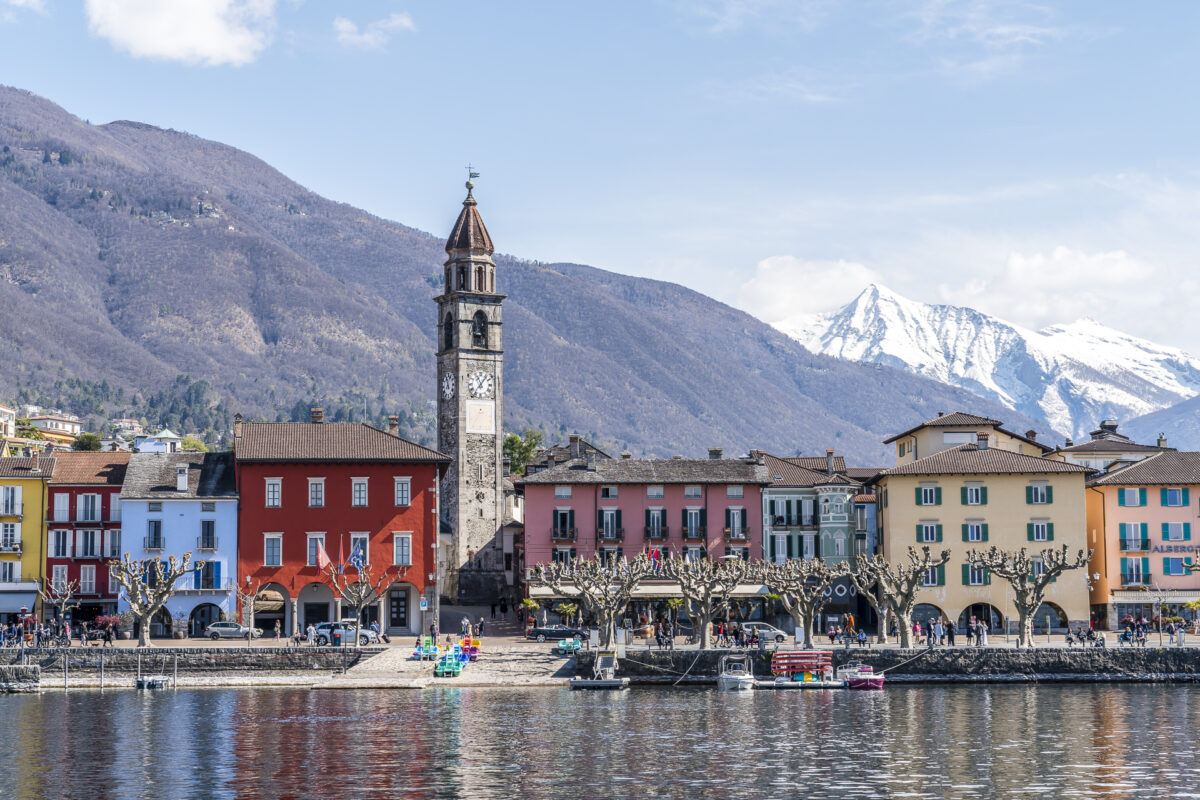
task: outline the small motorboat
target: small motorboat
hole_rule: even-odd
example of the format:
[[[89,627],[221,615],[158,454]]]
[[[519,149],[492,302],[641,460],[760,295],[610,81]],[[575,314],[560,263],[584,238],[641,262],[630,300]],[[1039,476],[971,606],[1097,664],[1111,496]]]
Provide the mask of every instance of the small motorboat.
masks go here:
[[[171,684],[171,679],[165,675],[144,675],[137,678],[135,684],[137,689],[144,690],[152,690],[168,688]]]
[[[726,691],[749,690],[755,688],[755,682],[748,654],[724,655],[720,661],[720,669],[717,681],[718,689]]]
[[[843,681],[848,689],[855,690],[882,690],[884,686],[885,674],[874,672],[873,667],[859,662],[850,662],[838,669],[837,673],[838,679]]]

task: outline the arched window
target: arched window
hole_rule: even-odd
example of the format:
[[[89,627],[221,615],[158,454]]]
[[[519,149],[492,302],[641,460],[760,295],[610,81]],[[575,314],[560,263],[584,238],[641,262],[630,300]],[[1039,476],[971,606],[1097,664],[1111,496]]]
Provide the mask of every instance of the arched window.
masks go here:
[[[452,315],[448,313],[445,318],[443,328],[443,335],[444,341],[443,350],[449,350],[454,348],[454,324]]]
[[[486,314],[482,311],[477,311],[474,316],[472,326],[472,339],[474,348],[485,349],[488,347],[488,324]]]

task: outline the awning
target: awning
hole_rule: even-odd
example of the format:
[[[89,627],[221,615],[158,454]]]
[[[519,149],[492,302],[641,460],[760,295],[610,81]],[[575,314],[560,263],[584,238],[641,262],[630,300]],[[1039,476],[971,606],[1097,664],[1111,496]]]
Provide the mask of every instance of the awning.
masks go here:
[[[23,606],[31,612],[34,610],[37,595],[36,588],[32,591],[22,591],[5,589],[0,591],[0,613],[19,613]],[[36,587],[36,584],[23,583],[17,585],[23,587],[30,586]]]
[[[632,600],[657,599],[663,599],[683,596],[677,583],[646,583],[638,586],[632,594]],[[530,599],[548,599],[566,596],[573,596],[577,593],[572,591],[569,585],[564,585],[563,593],[555,593],[550,587],[530,584],[529,589]],[[736,587],[732,593],[731,597],[755,597],[764,596],[770,592],[764,584],[743,584]]]
[[[1200,600],[1200,591],[1190,590],[1172,590],[1150,591],[1122,590],[1114,590],[1110,592],[1113,603],[1150,604],[1160,602],[1174,604],[1187,603]]]

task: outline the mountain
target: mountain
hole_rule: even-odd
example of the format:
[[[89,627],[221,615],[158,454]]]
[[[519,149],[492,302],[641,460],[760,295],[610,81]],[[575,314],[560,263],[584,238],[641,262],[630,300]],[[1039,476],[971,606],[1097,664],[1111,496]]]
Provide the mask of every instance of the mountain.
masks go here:
[[[0,396],[65,407],[95,422],[107,416],[149,416],[176,429],[226,432],[234,410],[264,419],[302,419],[313,402],[326,406],[328,419],[373,419],[399,412],[404,435],[433,444],[435,296],[440,290],[443,239],[322,198],[247,153],[184,133],[126,121],[94,126],[27,92],[0,87],[0,309]],[[1032,422],[961,390],[895,370],[814,355],[755,318],[683,287],[573,264],[544,264],[498,255],[498,289],[505,293],[505,428],[539,427],[553,440],[577,431],[606,446],[645,455],[699,454],[710,444],[737,453],[756,446],[783,454],[835,448],[860,464],[887,464],[882,437],[955,407],[1005,419],[1022,430]],[[486,185],[475,190],[485,220],[488,212]],[[459,208],[446,208],[447,231]],[[400,152],[371,157],[399,161]]]
[[[1200,361],[1186,353],[1116,331],[1090,319],[1033,331],[969,308],[913,302],[879,285],[871,285],[841,310],[814,318],[788,320],[776,326],[813,351],[849,361],[886,365],[966,389],[1081,439],[1104,418],[1127,420],[1167,408],[1200,393]]]

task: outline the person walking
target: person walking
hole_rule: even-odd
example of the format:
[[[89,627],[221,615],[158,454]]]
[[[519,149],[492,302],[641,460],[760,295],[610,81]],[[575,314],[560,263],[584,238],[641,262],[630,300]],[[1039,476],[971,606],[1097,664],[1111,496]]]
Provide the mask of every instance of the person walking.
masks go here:
[[[674,637],[674,629],[671,623],[667,622],[664,626],[664,636],[668,649],[673,651],[674,647],[673,641]]]
[[[507,598],[501,598],[500,602],[499,607],[500,614],[502,619],[506,619],[507,615],[508,607]]]
[[[949,647],[955,647],[955,640],[956,630],[954,620],[948,620],[946,626],[946,642]]]
[[[469,634],[471,625],[469,617],[465,615],[461,618],[460,627],[460,633],[464,638]]]
[[[979,620],[978,624],[977,635],[978,645],[981,647],[987,647],[987,640],[988,632],[987,625],[983,620]]]
[[[939,645],[943,643],[945,635],[945,628],[940,618],[933,623],[933,630],[935,642]]]
[[[436,645],[439,633],[438,625],[436,620],[431,621],[429,628],[431,638]]]
[[[114,637],[115,639],[113,628],[111,624],[107,624],[104,630],[102,646],[107,647],[114,647]]]
[[[274,638],[277,643],[280,639],[281,635],[281,624],[279,620],[276,620],[274,624]]]
[[[484,629],[485,621],[483,616],[481,616],[478,623],[477,630],[477,634],[480,639],[484,636]]]
[[[306,632],[307,640],[310,645],[315,646],[317,637],[316,634],[316,627],[311,623],[307,624]]]

